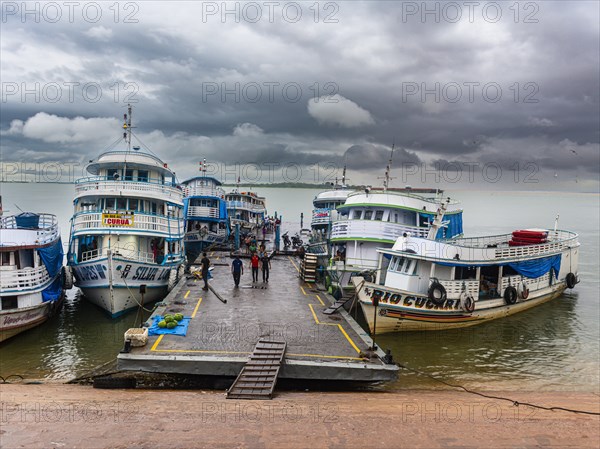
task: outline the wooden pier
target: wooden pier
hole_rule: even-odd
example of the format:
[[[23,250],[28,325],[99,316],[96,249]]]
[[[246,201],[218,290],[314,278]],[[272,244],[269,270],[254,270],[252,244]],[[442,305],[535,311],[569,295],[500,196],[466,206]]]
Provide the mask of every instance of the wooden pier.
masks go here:
[[[165,335],[151,336],[145,347],[133,347],[129,353],[121,353],[118,357],[118,369],[123,370],[228,377],[235,379],[239,375],[259,340],[285,341],[286,351],[278,374],[278,378],[362,382],[388,381],[397,378],[398,366],[382,362],[385,354],[379,349],[371,350],[372,342],[368,335],[342,307],[330,315],[322,313],[335,302],[327,293],[319,291],[299,278],[299,260],[287,255],[278,255],[272,258],[269,283],[263,283],[260,270],[258,283],[253,283],[249,261],[244,260],[244,271],[239,288],[235,288],[230,267],[231,260],[229,252],[211,252],[209,257],[214,267],[209,291],[202,290],[203,281],[192,277],[182,279],[157,308],[147,323],[152,323],[155,315],[179,313],[191,318],[186,336]],[[220,300],[215,293],[225,299],[226,303]]]

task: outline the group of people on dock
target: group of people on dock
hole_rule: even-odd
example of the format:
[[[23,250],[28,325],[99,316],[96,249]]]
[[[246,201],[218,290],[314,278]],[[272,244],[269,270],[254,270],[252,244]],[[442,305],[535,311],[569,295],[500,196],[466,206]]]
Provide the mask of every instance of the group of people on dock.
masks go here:
[[[253,251],[249,264],[252,274],[252,282],[255,283],[259,281],[259,268],[262,270],[262,279],[263,283],[268,283],[271,266],[270,257],[262,244],[259,252]],[[244,273],[244,265],[239,255],[236,255],[231,265],[231,271],[236,289],[239,286],[241,277]],[[203,257],[201,260],[201,275],[204,282],[203,290],[207,290],[209,289],[208,285],[210,261],[206,253],[203,253]]]

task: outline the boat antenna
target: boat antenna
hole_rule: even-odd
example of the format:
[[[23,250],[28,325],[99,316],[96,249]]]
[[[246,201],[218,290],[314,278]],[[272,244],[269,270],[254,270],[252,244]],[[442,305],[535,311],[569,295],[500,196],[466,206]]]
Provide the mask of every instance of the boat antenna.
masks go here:
[[[20,210],[20,211],[24,213],[23,209],[22,209],[15,203],[13,203],[16,208]]]
[[[127,106],[128,109],[126,114],[124,114],[124,122],[123,127],[124,131],[123,136],[127,144],[127,151],[129,152],[131,149],[131,145],[132,127],[133,129],[132,122],[132,107],[130,103]]]
[[[448,197],[445,202],[443,200],[437,210],[436,214],[428,232],[427,239],[431,240],[435,240],[438,230],[443,226],[442,220],[446,211],[447,207],[450,202],[450,198]]]
[[[390,177],[391,168],[393,157],[394,150],[395,146],[395,142],[393,142],[390,155],[390,158],[386,167],[386,169],[383,183],[384,191],[386,193],[389,186],[390,180],[395,178]]]

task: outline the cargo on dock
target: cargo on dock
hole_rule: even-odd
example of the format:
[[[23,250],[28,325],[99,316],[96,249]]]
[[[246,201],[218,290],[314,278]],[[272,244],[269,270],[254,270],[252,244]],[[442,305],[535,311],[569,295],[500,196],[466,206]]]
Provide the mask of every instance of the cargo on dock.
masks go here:
[[[166,335],[150,336],[147,346],[131,348],[130,352],[118,354],[118,367],[122,370],[227,377],[236,378],[246,363],[256,344],[261,338],[286,342],[287,347],[278,378],[362,382],[394,380],[399,369],[395,364],[382,362],[385,355],[380,349],[371,350],[372,342],[368,335],[343,308],[330,316],[323,313],[334,301],[326,294],[299,279],[299,262],[291,257],[280,255],[272,258],[269,283],[252,283],[251,270],[246,261],[239,288],[235,287],[229,265],[232,260],[228,252],[208,253],[213,267],[209,291],[202,290],[203,281],[192,277],[182,279],[149,319],[148,324],[152,323],[155,316],[178,313],[190,318],[186,336]],[[226,299],[226,303],[219,300],[213,291]]]

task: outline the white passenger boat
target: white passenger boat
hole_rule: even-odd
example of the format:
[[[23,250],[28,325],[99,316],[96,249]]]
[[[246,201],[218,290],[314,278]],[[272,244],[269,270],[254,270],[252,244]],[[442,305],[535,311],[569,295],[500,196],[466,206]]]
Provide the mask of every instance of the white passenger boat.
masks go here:
[[[362,277],[354,277],[353,282],[357,289],[359,302],[372,333],[382,333],[419,330],[441,330],[471,326],[526,310],[557,297],[567,288],[572,288],[579,282],[578,273],[579,244],[577,234],[567,231],[538,229],[518,230],[510,234],[436,241],[432,237],[441,225],[442,208],[427,238],[417,235],[401,236],[390,250],[380,247],[375,282],[369,282]]]
[[[76,285],[81,289],[85,297],[108,312],[113,318],[142,304],[162,299],[183,273],[184,267],[183,241],[184,233],[183,206],[183,192],[176,184],[175,175],[161,159],[137,147],[131,147],[132,131],[130,106],[125,119],[123,139],[126,149],[105,152],[88,164],[87,171],[93,176],[77,180],[68,257],[68,265],[72,267]]]
[[[363,271],[375,269],[377,265],[377,247],[391,248],[399,237],[407,233],[423,237],[427,235],[441,200],[441,192],[431,196],[413,193],[408,189],[402,192],[389,189],[390,165],[388,165],[385,173],[383,189],[366,188],[362,191],[356,191],[349,194],[344,204],[337,207],[338,219],[333,222],[330,238],[332,256],[328,270],[330,281],[334,287],[340,287],[347,292],[355,290],[350,278]],[[447,204],[448,209],[445,216],[446,226],[439,230],[434,238],[455,238],[463,235],[462,210],[457,202],[450,200]]]
[[[44,322],[54,313],[58,311],[64,297],[63,249],[57,220],[54,215],[46,214],[24,213],[14,216],[0,217],[0,342]]]
[[[266,201],[264,197],[261,197],[252,191],[240,192],[238,188],[226,195],[227,207],[227,212],[232,231],[237,223],[242,231],[250,231],[262,226],[266,215]]]
[[[187,180],[182,183],[184,194],[184,203],[185,231],[184,246],[188,262],[194,262],[204,249],[215,244],[223,244],[227,242],[229,237],[229,226],[227,210],[227,203],[225,199],[225,192],[221,187],[222,183],[216,179],[206,175],[206,164],[205,160],[200,169],[202,175]]]

